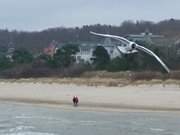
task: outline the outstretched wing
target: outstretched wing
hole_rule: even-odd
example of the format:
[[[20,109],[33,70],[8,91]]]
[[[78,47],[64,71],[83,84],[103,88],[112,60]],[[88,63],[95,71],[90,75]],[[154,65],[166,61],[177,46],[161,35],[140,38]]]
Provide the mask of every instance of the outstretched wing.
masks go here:
[[[169,69],[165,64],[155,53],[148,49],[144,47],[137,44],[136,45],[136,49],[139,50],[143,51],[154,57],[163,67],[169,74],[170,71]]]
[[[106,34],[95,33],[95,32],[90,31],[91,34],[103,37],[111,38],[117,40],[118,40],[123,43],[126,44],[126,45],[132,43],[130,41],[125,38],[118,36]]]
[[[116,46],[118,51],[121,53],[126,54],[135,53],[138,51],[134,49],[133,51],[130,46],[133,42],[130,41],[123,37],[119,36],[106,34],[102,34],[90,31],[90,33],[94,35],[103,37],[110,38],[120,41],[123,45],[126,45],[124,46],[120,46],[118,45]]]
[[[140,50],[145,52],[154,57],[162,66],[169,74],[170,71],[169,69],[162,60],[154,53],[150,50],[144,47],[137,44],[136,45],[134,49]],[[130,45],[132,42],[125,38],[118,36],[113,35],[105,34],[96,33],[91,31],[90,33],[94,35],[100,36],[103,37],[113,38],[114,39],[122,42],[127,45]],[[121,50],[123,49],[119,48],[117,49]],[[126,48],[125,46],[124,49]]]

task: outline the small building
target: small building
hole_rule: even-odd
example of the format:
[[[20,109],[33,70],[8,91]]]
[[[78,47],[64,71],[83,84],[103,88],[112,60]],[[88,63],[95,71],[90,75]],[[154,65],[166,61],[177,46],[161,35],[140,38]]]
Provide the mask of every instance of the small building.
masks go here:
[[[13,56],[15,49],[16,48],[8,48],[6,55],[6,59],[7,57],[12,63],[13,59]]]
[[[93,56],[93,52],[95,49],[96,45],[94,44],[90,44],[84,43],[79,46],[79,51],[75,56],[77,64],[78,63],[85,63],[83,62],[87,63],[85,62],[90,63],[93,62],[91,60]]]
[[[15,50],[14,45],[14,43],[13,42],[9,42],[6,54],[6,58],[8,58],[12,63],[13,61],[13,55]]]
[[[154,41],[155,40],[160,39],[160,40],[164,38],[164,36],[162,35],[155,35],[151,33],[147,30],[147,31],[140,34],[131,34],[127,36],[128,39],[135,42],[136,41],[144,41],[149,43],[153,43]]]
[[[109,38],[106,38],[104,41],[104,43],[100,45],[102,46],[106,49],[111,59],[112,59],[119,56],[120,58],[122,54],[121,54],[117,48],[117,42],[111,42],[113,41]]]
[[[53,57],[57,50],[57,47],[58,43],[57,42],[53,40],[49,45],[49,46],[43,49],[43,53],[46,55]]]

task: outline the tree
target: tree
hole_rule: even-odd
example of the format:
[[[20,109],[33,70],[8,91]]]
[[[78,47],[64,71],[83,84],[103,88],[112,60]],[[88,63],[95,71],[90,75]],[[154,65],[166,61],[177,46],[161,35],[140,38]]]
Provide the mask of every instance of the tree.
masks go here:
[[[112,59],[109,64],[107,68],[107,70],[113,72],[125,70],[128,70],[128,61],[124,58],[126,57],[119,58],[121,57],[117,57],[113,59]]]
[[[94,64],[96,69],[101,70],[107,69],[106,68],[110,60],[110,57],[106,49],[102,46],[97,46],[95,50],[93,52],[93,57],[92,61],[93,59],[93,64]]]
[[[62,68],[70,66],[74,61],[75,63],[75,59],[74,56],[79,50],[77,45],[67,44],[69,45],[66,45],[59,49],[57,51],[53,58],[53,63],[55,67],[62,67]]]
[[[19,50],[15,50],[12,57],[15,63],[21,64],[26,63],[31,63],[33,60],[33,55],[28,51],[24,49],[17,49]]]
[[[12,65],[13,65],[7,57],[0,55],[0,68],[1,70],[6,69],[12,67]]]

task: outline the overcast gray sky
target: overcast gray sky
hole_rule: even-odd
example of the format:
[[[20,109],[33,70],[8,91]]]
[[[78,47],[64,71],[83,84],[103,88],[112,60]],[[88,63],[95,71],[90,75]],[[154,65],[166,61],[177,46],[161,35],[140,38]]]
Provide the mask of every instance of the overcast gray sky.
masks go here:
[[[98,24],[96,23],[107,24],[120,25],[121,22],[125,20],[148,20],[157,22],[158,21],[171,18],[180,19],[180,0],[0,0],[0,28],[2,29],[7,28],[11,30],[13,29],[22,30],[40,30],[52,27],[64,26],[68,27],[77,26],[81,26],[85,24]]]

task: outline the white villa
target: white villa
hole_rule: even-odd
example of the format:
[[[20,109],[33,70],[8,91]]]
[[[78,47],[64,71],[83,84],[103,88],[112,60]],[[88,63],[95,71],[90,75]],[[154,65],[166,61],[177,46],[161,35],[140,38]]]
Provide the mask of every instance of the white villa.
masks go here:
[[[97,46],[103,46],[107,51],[110,56],[111,59],[116,58],[114,57],[120,56],[121,58],[121,54],[116,47],[116,45],[110,41],[112,40],[108,38],[106,38],[104,42],[105,43],[99,44],[87,44],[85,43],[80,45],[79,48],[79,52],[75,55],[76,59],[77,64],[78,63],[85,62],[92,63],[93,53],[93,52]]]
[[[93,52],[95,48],[95,45],[93,44],[89,44],[83,43],[85,44],[81,44],[79,47],[79,52],[75,55],[76,59],[77,64],[78,63],[85,62],[91,63],[91,59],[93,55]]]

